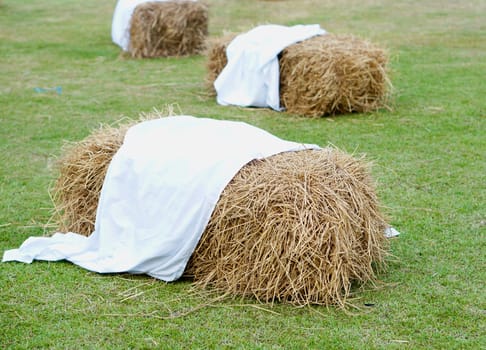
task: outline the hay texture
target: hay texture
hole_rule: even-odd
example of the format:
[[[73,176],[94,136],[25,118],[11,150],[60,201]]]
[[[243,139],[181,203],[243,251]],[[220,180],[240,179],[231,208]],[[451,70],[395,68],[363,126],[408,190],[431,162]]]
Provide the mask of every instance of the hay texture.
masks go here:
[[[166,1],[162,2],[148,2],[138,5],[135,9],[132,15],[130,25],[130,33],[129,52],[132,57],[137,58],[164,57],[175,56],[185,56],[198,54],[204,51],[206,43],[206,38],[208,34],[208,6],[199,1]]]
[[[213,83],[224,68],[226,66],[227,62],[226,50],[231,41],[235,38],[236,34],[229,33],[219,38],[211,38],[208,42],[208,47],[206,51],[207,60],[206,63],[206,78],[205,80],[208,90],[214,97],[216,93]]]
[[[279,54],[280,76],[280,102],[287,112],[309,117],[316,117],[355,112],[368,112],[387,107],[391,86],[387,71],[388,55],[385,50],[368,41],[349,35],[326,34],[314,37],[289,46]],[[214,40],[207,52],[207,82],[214,93],[213,82],[227,63],[226,48],[235,36],[228,35],[218,40]]]
[[[374,263],[382,264],[386,253],[386,244],[384,235],[385,221],[380,212],[372,181],[366,163],[333,148],[283,153],[262,160],[256,160],[243,167],[226,187],[219,200],[208,225],[189,263],[188,272],[192,273],[197,284],[204,287],[209,286],[234,295],[251,296],[266,302],[288,302],[301,305],[309,304],[344,305],[351,290],[351,283],[372,281],[375,277]]]
[[[104,126],[94,132],[83,140],[75,143],[68,143],[64,146],[61,157],[57,160],[56,165],[59,175],[51,191],[52,200],[55,204],[53,220],[57,225],[60,232],[74,232],[88,236],[94,231],[94,225],[99,197],[105,176],[110,162],[114,155],[122,144],[126,131],[130,124],[118,127]]]
[[[252,161],[243,167],[226,187],[221,195],[207,227],[186,268],[185,275],[192,276],[197,287],[214,289],[232,296],[251,296],[263,302],[283,302],[301,305],[312,304],[345,305],[353,284],[372,282],[376,277],[376,266],[383,266],[388,244],[384,235],[386,223],[381,213],[367,163],[334,148],[283,153],[265,159]],[[93,231],[97,202],[108,164],[120,145],[125,130],[103,128],[71,148],[60,160],[60,176],[54,189],[55,205],[61,232],[73,231],[88,235]]]

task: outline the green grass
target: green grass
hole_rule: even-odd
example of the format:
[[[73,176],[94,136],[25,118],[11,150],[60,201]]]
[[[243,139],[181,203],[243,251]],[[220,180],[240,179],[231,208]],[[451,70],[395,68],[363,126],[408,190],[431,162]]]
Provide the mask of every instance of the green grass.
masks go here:
[[[392,57],[393,110],[313,119],[261,109],[248,109],[219,106],[204,90],[205,57],[135,60],[122,58],[119,48],[111,42],[111,18],[116,1],[2,0],[0,10],[0,251],[19,246],[29,236],[44,235],[52,206],[47,190],[56,175],[52,166],[65,140],[76,141],[85,137],[101,123],[109,123],[173,104],[184,114],[245,121],[287,139],[324,145],[331,143],[348,152],[363,153],[376,164],[372,172],[377,181],[379,195],[393,226],[403,233],[390,246],[396,259],[390,261],[388,270],[380,276],[385,285],[377,290],[357,291],[355,303],[364,307],[353,315],[332,307],[297,308],[286,305],[263,305],[250,300],[219,300],[193,292],[189,280],[167,284],[142,276],[95,274],[65,262],[5,263],[0,265],[0,347],[16,349],[49,348],[203,348],[300,349],[304,348],[361,349],[477,349],[486,347],[485,253],[486,213],[486,106],[484,73],[486,69],[486,2],[480,1],[330,1],[314,0],[277,2],[210,0],[210,36],[219,36],[225,31],[241,31],[262,23],[318,23],[330,32],[356,34],[388,48]],[[34,92],[35,87],[50,88],[62,85],[62,94]]]

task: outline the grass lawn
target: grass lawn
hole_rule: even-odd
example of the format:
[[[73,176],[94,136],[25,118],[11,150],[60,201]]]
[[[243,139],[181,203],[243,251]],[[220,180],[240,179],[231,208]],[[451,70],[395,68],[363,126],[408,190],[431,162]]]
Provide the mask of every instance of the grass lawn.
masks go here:
[[[359,35],[389,49],[394,90],[392,110],[313,119],[268,110],[219,106],[204,88],[205,56],[136,60],[124,58],[111,40],[111,19],[116,1],[84,0],[0,0],[0,251],[18,247],[26,238],[50,233],[48,222],[53,207],[47,190],[57,176],[52,166],[65,141],[79,141],[100,125],[172,105],[183,114],[244,121],[265,129],[281,138],[326,146],[329,142],[344,150],[365,155],[374,162],[373,174],[378,184],[379,197],[394,227],[402,233],[390,246],[395,257],[380,277],[384,284],[379,290],[357,290],[353,302],[362,308],[352,313],[336,308],[259,304],[252,300],[222,300],[193,290],[190,281],[166,283],[141,276],[95,274],[65,262],[0,263],[0,348],[17,349],[49,348],[60,349],[93,348],[250,349],[486,349],[486,82],[486,2],[482,0],[463,1],[349,0],[258,1],[210,0],[210,36],[217,37],[228,31],[243,31],[259,24],[272,23],[288,25],[318,23],[329,32]]]

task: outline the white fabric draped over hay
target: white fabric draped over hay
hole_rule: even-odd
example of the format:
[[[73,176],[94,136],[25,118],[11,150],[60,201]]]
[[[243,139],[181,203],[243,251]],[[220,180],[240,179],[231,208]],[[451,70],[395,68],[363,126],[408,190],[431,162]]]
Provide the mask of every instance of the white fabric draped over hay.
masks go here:
[[[316,145],[301,144],[280,139],[263,130],[242,122],[225,121],[187,116],[178,116],[145,121],[135,125],[128,130],[122,145],[111,161],[102,188],[96,216],[95,231],[88,237],[73,233],[57,233],[50,237],[30,237],[19,248],[6,251],[2,260],[30,263],[34,260],[67,260],[86,269],[101,273],[115,273],[119,272],[142,273],[167,281],[176,280],[182,275],[189,259],[203,233],[221,193],[240,168],[253,159],[259,159],[283,152],[320,148]]]
[[[289,27],[278,25],[262,25],[236,37],[228,46],[226,51],[227,59],[227,64],[213,83],[217,94],[217,102],[222,105],[231,105],[261,107],[269,107],[280,112],[279,83],[279,69],[278,54],[288,46],[307,39],[317,35],[322,35],[327,32],[318,25],[297,25]]]
[[[176,1],[178,0],[118,0],[117,4],[116,4],[112,20],[112,30],[111,28],[112,41],[119,46],[125,51],[128,51],[129,47],[130,37],[130,23],[132,15],[136,7],[141,4],[147,2],[155,2]]]

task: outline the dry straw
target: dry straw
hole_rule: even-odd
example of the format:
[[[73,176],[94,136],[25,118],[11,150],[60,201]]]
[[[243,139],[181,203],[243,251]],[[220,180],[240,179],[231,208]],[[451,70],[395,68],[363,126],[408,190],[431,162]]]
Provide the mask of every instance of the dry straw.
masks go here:
[[[283,153],[265,159],[252,161],[242,168],[226,187],[221,195],[207,227],[186,269],[186,275],[192,276],[197,286],[214,289],[233,296],[250,296],[264,302],[285,302],[299,305],[316,304],[344,306],[354,283],[374,282],[376,275],[376,267],[383,266],[388,244],[384,235],[385,220],[381,214],[368,165],[363,159],[354,157],[334,148]],[[69,147],[59,163],[60,176],[53,190],[56,212],[61,231],[72,231],[87,235],[93,231],[97,202],[108,164],[121,143],[126,130],[126,126],[119,128],[103,127],[82,141]]]
[[[387,74],[388,54],[385,50],[370,42],[350,35],[327,34],[314,37],[289,46],[283,50],[279,57],[280,69],[280,96],[281,104],[288,112],[310,117],[316,117],[354,112],[369,112],[382,108],[388,108],[387,102],[391,91],[391,84]],[[226,48],[234,36],[228,35],[218,40],[213,40],[207,52],[207,82],[214,93],[212,84],[227,63]]]
[[[227,63],[226,49],[233,39],[235,38],[236,34],[230,33],[218,38],[211,38],[208,42],[208,46],[206,52],[207,59],[206,66],[206,77],[205,81],[207,85],[209,92],[215,95],[216,92],[214,88],[213,84]]]
[[[380,212],[373,184],[367,166],[364,162],[334,148],[284,153],[263,160],[253,161],[241,169],[221,195],[210,221],[189,263],[187,271],[193,274],[196,284],[203,287],[211,287],[235,295],[252,296],[261,301],[270,302],[276,301],[304,305],[308,304],[345,305],[353,282],[362,283],[375,280],[374,264],[382,265],[386,254],[385,221]]]
[[[55,211],[53,217],[58,226],[58,230],[62,232],[75,232],[87,236],[93,232],[98,201],[105,175],[112,158],[122,144],[124,136],[130,124],[118,127],[103,126],[81,141],[73,143],[66,143],[62,151],[61,157],[57,160],[56,165],[59,175],[51,190],[51,194],[55,205]]]
[[[135,58],[164,57],[173,56],[187,56],[201,53],[205,48],[208,31],[208,6],[199,1],[167,1],[165,2],[149,2],[143,3],[137,6],[132,14],[130,26],[130,36],[129,51],[131,56]]]

